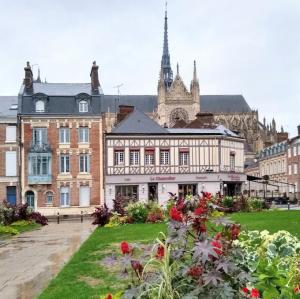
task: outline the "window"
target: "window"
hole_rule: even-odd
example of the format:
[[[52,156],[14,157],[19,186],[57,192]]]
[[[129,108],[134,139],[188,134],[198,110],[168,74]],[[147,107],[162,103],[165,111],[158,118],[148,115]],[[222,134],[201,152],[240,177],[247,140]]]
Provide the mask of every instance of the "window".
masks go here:
[[[69,155],[61,155],[60,158],[60,172],[63,173],[69,173],[70,171],[70,160]]]
[[[139,165],[139,153],[141,153],[137,150],[131,150],[130,153],[130,165]]]
[[[87,127],[80,127],[78,130],[78,135],[79,143],[88,143],[89,141],[89,128]]]
[[[84,113],[84,112],[88,112],[88,102],[84,100],[81,100],[79,103],[79,112]]]
[[[40,145],[40,146],[48,143],[47,138],[47,128],[36,128],[34,129],[33,130],[33,144],[36,145]]]
[[[146,149],[145,152],[145,165],[152,165],[156,164],[153,162],[155,162],[154,149]]]
[[[35,111],[38,112],[45,112],[45,102],[41,100],[37,100],[35,104]]]
[[[189,165],[189,152],[187,151],[180,151],[179,154],[179,165],[185,166],[183,165]]]
[[[70,192],[69,187],[61,187],[60,190],[60,205],[63,206],[70,206]]]
[[[47,192],[45,198],[46,196],[45,200],[46,198],[46,204],[53,204],[53,196],[52,192]]]
[[[291,157],[291,148],[289,148],[288,151],[288,157]]]
[[[298,167],[296,166],[298,166],[295,162],[294,167],[294,174],[297,174],[298,172]]]
[[[68,128],[60,128],[59,133],[59,142],[63,144],[70,143],[70,129]]]
[[[33,154],[29,156],[29,175],[35,175],[33,176],[44,175],[50,175],[51,173],[51,157],[48,155],[37,154]]]
[[[117,150],[119,151],[115,151],[114,154],[114,165],[124,165],[124,150]]]
[[[117,186],[115,187],[116,197],[118,197],[122,196],[126,201],[126,202],[133,201],[137,201],[138,199],[138,185],[128,185],[124,186]]]
[[[289,165],[288,168],[288,172],[290,176],[292,173],[292,165]]]
[[[160,153],[160,164],[163,165],[169,165],[169,150],[161,150]]]
[[[230,171],[235,171],[235,154],[234,153],[230,153]]]
[[[83,172],[88,173],[90,172],[90,156],[87,154],[80,154],[79,159],[79,172]]]
[[[17,169],[16,160],[16,151],[7,151],[6,154],[5,175],[8,176],[16,176],[17,174],[16,167]]]
[[[6,129],[6,142],[16,142],[16,126],[7,126]]]

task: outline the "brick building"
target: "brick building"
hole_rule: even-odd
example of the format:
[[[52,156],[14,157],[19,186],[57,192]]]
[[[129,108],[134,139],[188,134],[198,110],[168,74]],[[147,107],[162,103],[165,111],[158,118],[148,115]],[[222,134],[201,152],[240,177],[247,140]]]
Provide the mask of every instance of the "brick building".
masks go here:
[[[290,184],[294,184],[294,186],[291,185],[289,189],[289,193],[291,196],[295,192],[296,197],[299,201],[300,197],[300,124],[298,127],[298,135],[295,137],[289,140],[288,146],[287,163],[287,168],[288,166],[287,173],[288,181]]]
[[[47,215],[55,214],[59,212],[63,214],[78,213],[82,210],[88,212],[93,211],[93,206],[99,206],[102,200],[101,192],[102,188],[102,123],[100,111],[100,96],[102,92],[98,78],[98,67],[94,62],[91,72],[91,83],[44,83],[34,81],[29,62],[25,68],[25,78],[19,97],[19,111],[21,127],[21,192],[23,200],[37,210]]]
[[[13,205],[17,203],[19,198],[18,193],[19,187],[18,172],[18,157],[19,153],[17,143],[17,108],[18,98],[15,96],[1,96],[0,115],[0,202],[6,201]]]

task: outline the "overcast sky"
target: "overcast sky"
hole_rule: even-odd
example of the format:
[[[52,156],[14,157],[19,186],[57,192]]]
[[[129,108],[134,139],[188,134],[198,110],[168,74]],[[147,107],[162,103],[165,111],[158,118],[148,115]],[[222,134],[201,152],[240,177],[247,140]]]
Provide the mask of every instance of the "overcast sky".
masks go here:
[[[12,1],[0,0],[0,95],[13,95],[17,94],[24,76],[23,68],[27,60],[40,66],[42,79],[46,78],[48,82],[90,82],[89,74],[92,61],[96,60],[100,68],[100,81],[105,94],[116,94],[115,86],[122,83],[121,94],[156,94],[163,40],[164,1],[160,0],[69,0],[26,0]],[[192,76],[193,59],[197,60],[197,65],[201,94],[243,94],[251,108],[259,110],[260,120],[265,116],[269,122],[274,116],[279,128],[282,124],[292,135],[296,135],[296,127],[300,121],[300,0],[170,0],[168,4],[169,30],[169,48],[174,73],[179,61],[180,74],[188,87]],[[34,66],[33,70],[36,77],[37,66]]]

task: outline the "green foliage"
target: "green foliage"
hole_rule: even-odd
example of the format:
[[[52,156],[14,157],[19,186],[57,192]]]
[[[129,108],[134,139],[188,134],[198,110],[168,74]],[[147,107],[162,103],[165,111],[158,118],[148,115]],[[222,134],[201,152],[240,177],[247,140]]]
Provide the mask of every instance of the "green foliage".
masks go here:
[[[13,226],[17,226],[24,227],[29,225],[33,222],[32,221],[24,220],[19,220],[14,222],[10,225]]]
[[[261,211],[264,207],[264,200],[257,198],[249,198],[247,202],[248,202],[249,207],[250,211]]]
[[[229,196],[225,196],[222,200],[222,202],[221,202],[224,207],[227,208],[231,208],[233,207],[234,201],[233,197]]]
[[[10,226],[8,226],[0,225],[0,236],[1,234],[14,235],[19,234],[19,231],[16,229]]]
[[[146,221],[148,213],[148,211],[145,203],[141,202],[131,202],[133,203],[129,203],[125,210],[130,218],[136,223],[143,223]]]
[[[121,219],[121,215],[116,212],[112,212],[109,221],[105,226],[106,227],[114,227],[118,226],[122,224]]]

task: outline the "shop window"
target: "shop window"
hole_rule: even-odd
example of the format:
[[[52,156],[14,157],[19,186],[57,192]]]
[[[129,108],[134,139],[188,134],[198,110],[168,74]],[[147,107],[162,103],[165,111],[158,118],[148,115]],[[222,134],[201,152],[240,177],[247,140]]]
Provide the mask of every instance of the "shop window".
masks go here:
[[[115,187],[116,197],[118,197],[122,196],[127,202],[132,201],[137,201],[138,199],[138,185],[127,185],[125,186],[117,186]]]
[[[130,165],[139,165],[139,156],[140,152],[137,150],[130,150]]]

